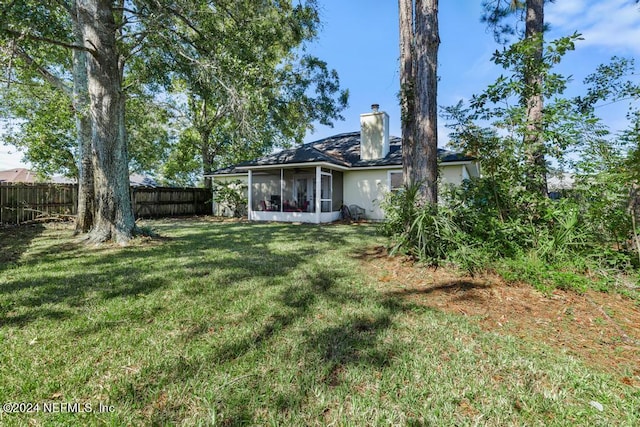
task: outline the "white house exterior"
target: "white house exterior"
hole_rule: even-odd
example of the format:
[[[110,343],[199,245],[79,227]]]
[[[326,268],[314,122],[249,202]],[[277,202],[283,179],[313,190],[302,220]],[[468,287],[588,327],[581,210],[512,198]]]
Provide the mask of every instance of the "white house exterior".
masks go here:
[[[389,119],[387,113],[378,111],[375,104],[372,112],[361,115],[361,131],[337,135],[217,171],[210,175],[215,182],[239,180],[247,184],[248,214],[249,220],[264,221],[325,223],[339,219],[341,205],[356,205],[364,209],[366,220],[384,220],[384,214],[379,204],[386,193],[402,185],[402,146],[400,138],[389,136]],[[479,165],[475,159],[445,150],[438,149],[441,183],[459,184],[465,179],[479,175]]]

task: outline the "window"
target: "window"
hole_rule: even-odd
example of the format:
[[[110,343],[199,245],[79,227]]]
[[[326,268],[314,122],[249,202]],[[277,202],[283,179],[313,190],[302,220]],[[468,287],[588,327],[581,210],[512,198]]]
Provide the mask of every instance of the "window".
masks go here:
[[[388,173],[389,181],[389,189],[392,191],[397,191],[402,189],[403,187],[403,175],[402,171],[391,171]]]

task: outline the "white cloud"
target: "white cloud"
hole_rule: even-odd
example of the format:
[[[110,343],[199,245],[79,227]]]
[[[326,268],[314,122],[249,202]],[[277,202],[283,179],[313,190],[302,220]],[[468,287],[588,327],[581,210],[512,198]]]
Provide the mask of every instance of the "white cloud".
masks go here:
[[[545,13],[545,21],[553,27],[563,27],[569,23],[571,23],[573,18],[585,9],[585,0],[561,0],[554,3],[548,4]]]
[[[544,18],[551,26],[553,35],[566,35],[576,31],[582,34],[584,39],[579,46],[589,46],[611,50],[611,54],[640,54],[640,6],[631,0],[561,0],[549,5]]]

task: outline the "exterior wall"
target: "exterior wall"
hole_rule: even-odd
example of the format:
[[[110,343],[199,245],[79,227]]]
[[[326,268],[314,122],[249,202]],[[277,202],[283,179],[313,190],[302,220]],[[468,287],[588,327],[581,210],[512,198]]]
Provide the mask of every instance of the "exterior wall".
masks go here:
[[[391,169],[384,169],[352,171],[344,173],[344,205],[356,204],[365,209],[365,215],[368,220],[384,220],[384,213],[380,207],[380,203],[384,197],[385,193],[389,191],[389,171],[401,171],[400,167]],[[440,170],[441,184],[447,184],[460,185],[464,179],[470,177],[465,165],[441,165]]]
[[[347,205],[355,204],[365,209],[365,215],[366,219],[375,220],[380,220],[384,219],[384,215],[379,205],[383,197],[384,192],[389,191],[388,182],[388,169],[380,169],[376,170],[348,171],[343,174],[344,186],[344,204]]]
[[[460,185],[464,179],[468,178],[468,173],[464,165],[455,165],[451,166],[440,166],[440,179],[442,184],[447,184]]]
[[[214,177],[213,181],[219,183],[239,181],[243,183],[246,187],[248,184],[248,175],[232,175],[230,176],[218,176]],[[234,212],[231,212],[223,207],[218,205],[215,201],[212,201],[212,214],[219,216],[232,216]],[[245,188],[244,197],[247,197],[249,189]]]
[[[323,212],[319,214],[302,212],[280,212],[258,211],[252,211],[250,219],[254,221],[265,221],[288,222],[319,223],[329,223],[338,220],[340,217],[340,212]]]

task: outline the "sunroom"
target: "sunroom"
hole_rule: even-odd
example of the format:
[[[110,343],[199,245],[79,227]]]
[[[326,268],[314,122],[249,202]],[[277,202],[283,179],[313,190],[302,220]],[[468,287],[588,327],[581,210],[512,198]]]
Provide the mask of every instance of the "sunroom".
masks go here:
[[[332,222],[340,218],[340,211],[343,201],[343,172],[327,165],[307,165],[279,167],[275,166],[268,167],[262,166],[246,167],[248,174],[248,215],[250,220],[263,221],[320,223]]]

